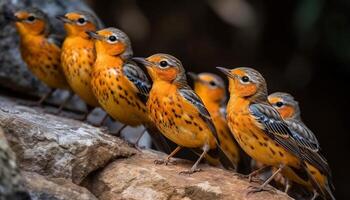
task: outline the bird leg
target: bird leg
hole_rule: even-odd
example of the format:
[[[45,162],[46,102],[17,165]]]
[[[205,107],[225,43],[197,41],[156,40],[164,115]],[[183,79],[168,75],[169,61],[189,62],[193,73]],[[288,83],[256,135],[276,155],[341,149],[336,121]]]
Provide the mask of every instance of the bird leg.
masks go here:
[[[46,99],[52,95],[54,91],[57,91],[54,89],[50,89],[50,91],[40,98],[40,100],[36,102],[37,107],[38,106],[41,106]]]
[[[70,91],[69,94],[69,95],[60,105],[58,109],[54,114],[58,115],[59,114],[60,114],[62,110],[66,105],[72,98],[74,95],[74,93]]]
[[[105,123],[109,116],[106,112],[105,115],[100,122],[95,125],[96,127],[100,127],[105,124]]]
[[[274,179],[276,175],[280,173],[285,166],[286,165],[280,165],[278,169],[261,185],[258,187],[251,186],[250,188],[252,188],[248,193],[248,194],[264,191],[268,191],[265,187]]]
[[[140,140],[143,136],[147,130],[146,127],[140,134],[136,140],[136,142],[134,144],[135,148],[139,150],[140,152],[141,150],[141,149],[138,145],[138,144]]]
[[[180,172],[180,174],[185,174],[190,175],[196,172],[198,172],[202,170],[199,168],[198,167],[199,164],[204,157],[207,153],[209,150],[209,146],[207,145],[205,145],[203,149],[203,152],[192,167],[190,168],[192,169]]]
[[[315,200],[319,195],[317,191],[315,190],[313,190],[313,195],[311,199],[309,200]]]
[[[285,178],[285,186],[286,184],[284,192],[288,195],[288,193],[291,187],[291,183],[288,178]]]
[[[251,182],[252,182],[253,177],[257,176],[258,175],[271,168],[271,166],[266,166],[262,167],[254,171],[247,175],[243,175],[242,177],[244,178],[248,178],[248,181]]]
[[[154,163],[160,165],[158,164],[163,164],[167,165],[170,164],[174,164],[175,166],[176,162],[175,160],[171,160],[171,159],[176,153],[182,149],[182,147],[181,146],[177,146],[176,149],[175,149],[164,159],[158,159],[154,161]]]

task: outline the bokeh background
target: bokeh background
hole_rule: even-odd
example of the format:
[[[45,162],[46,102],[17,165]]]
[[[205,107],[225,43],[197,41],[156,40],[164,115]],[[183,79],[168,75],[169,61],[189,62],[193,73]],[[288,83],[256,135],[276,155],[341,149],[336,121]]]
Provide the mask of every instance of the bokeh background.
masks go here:
[[[180,59],[188,71],[199,72],[207,71],[217,73],[216,66],[233,67],[245,66],[254,67],[264,75],[268,83],[269,92],[284,91],[293,94],[300,103],[303,120],[317,136],[321,144],[323,153],[327,158],[333,170],[337,199],[350,199],[349,158],[350,137],[348,128],[349,110],[350,51],[350,0],[296,0],[274,1],[218,0],[179,0],[175,1],[167,0],[160,1],[150,0],[87,0],[106,26],[113,26],[123,29],[132,39],[135,56],[145,56],[161,52],[172,54]]]

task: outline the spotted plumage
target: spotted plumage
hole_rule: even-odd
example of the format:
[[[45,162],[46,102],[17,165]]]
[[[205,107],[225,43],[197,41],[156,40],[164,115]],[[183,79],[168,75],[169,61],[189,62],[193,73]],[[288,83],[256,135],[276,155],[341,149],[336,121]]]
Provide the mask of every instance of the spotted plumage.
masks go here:
[[[147,109],[145,104],[150,87],[150,83],[142,70],[132,62],[127,60],[132,56],[132,51],[130,41],[126,34],[115,28],[106,28],[95,33],[91,31],[90,36],[94,38],[95,42],[97,56],[92,75],[91,85],[93,92],[101,105],[107,113],[111,115],[114,119],[131,126],[136,126],[146,124],[150,121],[148,115]]]
[[[62,48],[62,52],[61,57],[63,70],[67,80],[73,91],[91,107],[95,107],[99,106],[98,102],[93,93],[91,87],[91,76],[93,65],[95,61],[95,55],[94,44],[90,37],[86,33],[86,31],[95,31],[97,27],[97,21],[96,17],[89,13],[82,11],[78,11],[74,12],[70,12],[63,16],[57,17],[64,22],[64,26],[67,33],[67,36],[64,41]]]
[[[188,73],[194,81],[194,89],[195,91],[203,101],[204,105],[208,110],[212,119],[218,134],[218,136],[222,150],[223,150],[231,161],[233,163],[237,166],[240,159],[240,155],[239,148],[228,127],[225,115],[223,115],[222,110],[223,106],[225,106],[226,95],[225,86],[223,80],[218,76],[214,74],[208,73],[202,73],[197,75],[193,73]]]
[[[30,71],[40,80],[51,88],[68,89],[69,88],[61,68],[60,57],[61,51],[57,37],[50,33],[50,26],[47,15],[40,10],[33,8],[26,9],[20,10],[14,14],[14,18],[18,32],[20,36],[20,51],[22,57]]]
[[[220,150],[219,143],[216,130],[208,111],[199,97],[187,84],[185,73],[185,71],[180,61],[174,57],[166,54],[156,54],[145,59],[139,58],[134,59],[145,65],[153,81],[152,87],[147,105],[151,118],[163,135],[181,147],[201,149],[204,150],[200,158],[191,169],[188,173],[192,173],[197,170],[197,166],[199,162],[205,155],[211,151],[216,151]]]
[[[295,137],[295,129],[282,119],[278,111],[268,103],[267,96],[267,89],[265,81],[261,74],[255,70],[250,68],[238,68],[231,70],[223,68],[218,68],[222,71],[229,77],[230,87],[230,99],[227,108],[229,127],[243,150],[254,159],[266,165],[278,168],[274,174],[256,191],[260,191],[276,175],[280,172],[290,180],[298,183],[315,190],[321,194],[325,198],[333,198],[332,194],[329,190],[327,178],[320,176],[314,176],[313,174],[324,173],[323,169],[319,167],[313,159],[305,154],[305,149],[300,146],[301,145]]]
[[[332,197],[332,192],[333,186],[331,180],[332,179],[331,172],[326,159],[319,153],[320,147],[319,143],[313,132],[302,122],[300,113],[300,109],[298,103],[290,94],[286,93],[277,92],[272,94],[268,97],[269,102],[281,115],[290,129],[292,137],[300,148],[300,154],[306,162],[306,165],[311,174],[312,178],[319,184],[317,185],[321,190],[327,190],[323,192],[330,195]],[[309,181],[305,181],[298,177],[295,176],[296,182],[310,188],[310,189],[314,189]]]

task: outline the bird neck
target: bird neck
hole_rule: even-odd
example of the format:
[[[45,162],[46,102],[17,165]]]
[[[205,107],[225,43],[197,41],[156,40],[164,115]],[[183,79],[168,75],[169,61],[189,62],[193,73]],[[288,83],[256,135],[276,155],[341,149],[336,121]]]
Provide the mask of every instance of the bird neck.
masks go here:
[[[157,93],[157,95],[162,95],[166,96],[175,92],[178,88],[175,84],[170,83],[166,81],[160,80],[155,80],[153,83],[151,91],[151,93]]]
[[[227,112],[243,112],[247,111],[247,107],[252,103],[248,98],[242,97],[235,95],[231,95],[227,105]]]
[[[97,54],[96,61],[95,60],[94,70],[98,70],[108,68],[120,68],[123,66],[124,62],[119,56],[113,56],[105,54]]]

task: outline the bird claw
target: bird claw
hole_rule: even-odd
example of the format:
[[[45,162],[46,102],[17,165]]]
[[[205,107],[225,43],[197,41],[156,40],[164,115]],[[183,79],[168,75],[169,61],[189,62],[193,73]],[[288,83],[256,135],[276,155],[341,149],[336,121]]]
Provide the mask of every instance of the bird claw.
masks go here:
[[[179,172],[180,175],[190,175],[195,173],[198,172],[202,171],[203,170],[199,168],[197,169],[192,170],[192,169],[184,171]]]
[[[163,164],[167,165],[170,164],[175,165],[178,163],[174,160],[168,159],[156,159],[158,160],[154,160],[154,164],[159,165]]]
[[[248,187],[249,191],[247,192],[247,196],[248,195],[256,193],[265,191],[268,192],[272,192],[272,190],[265,187],[257,186],[259,187],[255,186],[250,186]]]

